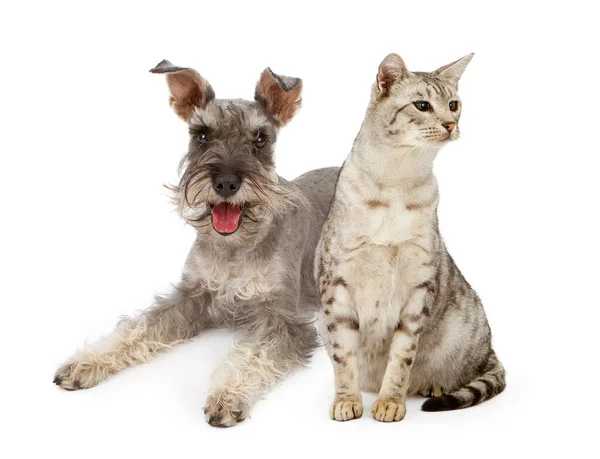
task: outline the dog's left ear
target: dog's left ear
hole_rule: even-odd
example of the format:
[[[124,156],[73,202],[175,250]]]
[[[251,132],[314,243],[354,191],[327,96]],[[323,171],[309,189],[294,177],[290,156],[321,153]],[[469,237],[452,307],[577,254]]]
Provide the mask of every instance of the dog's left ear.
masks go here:
[[[150,70],[151,73],[159,73],[166,74],[168,86],[171,94],[169,101],[171,106],[178,116],[179,116],[188,123],[196,108],[203,109],[209,102],[215,98],[215,94],[209,83],[196,71],[190,68],[185,68],[177,67],[167,60],[163,60],[157,66]]]
[[[455,82],[458,82],[464,71],[474,56],[474,52],[465,56],[460,59],[442,67],[432,72],[433,74],[449,78]]]
[[[268,115],[278,123],[279,127],[283,127],[292,119],[296,112],[300,109],[302,101],[302,79],[278,75],[267,68],[262,73],[256,87],[255,94],[255,100],[264,107]]]

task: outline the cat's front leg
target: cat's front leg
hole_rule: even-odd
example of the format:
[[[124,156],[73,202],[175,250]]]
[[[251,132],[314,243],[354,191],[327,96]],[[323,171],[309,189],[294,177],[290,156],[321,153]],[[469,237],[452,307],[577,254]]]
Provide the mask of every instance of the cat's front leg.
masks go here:
[[[390,348],[388,363],[378,398],[372,408],[372,414],[377,421],[388,422],[399,421],[404,418],[406,411],[406,399],[410,378],[410,373],[416,354],[420,335],[423,329],[423,322],[429,313],[428,300],[431,296],[431,283],[424,282],[414,287],[408,300],[400,314],[400,319],[394,331]]]
[[[335,391],[335,398],[330,410],[331,418],[338,421],[346,421],[362,417],[363,411],[362,397],[360,391],[358,357],[359,343],[359,322],[349,294],[346,282],[340,277],[327,278],[325,273],[325,278],[320,280],[321,285],[325,284],[321,298],[323,306],[322,319],[322,332],[334,369]]]

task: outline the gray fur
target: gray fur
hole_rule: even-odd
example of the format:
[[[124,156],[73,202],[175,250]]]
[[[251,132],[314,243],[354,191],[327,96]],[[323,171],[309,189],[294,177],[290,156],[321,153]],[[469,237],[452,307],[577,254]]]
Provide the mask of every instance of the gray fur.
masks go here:
[[[399,421],[405,416],[406,395],[418,393],[435,397],[425,402],[423,411],[437,411],[469,407],[494,397],[505,388],[505,373],[491,346],[491,333],[480,299],[462,275],[449,254],[439,232],[437,214],[439,195],[432,169],[435,156],[448,141],[457,139],[461,107],[457,92],[457,83],[472,54],[432,73],[409,72],[399,56],[392,54],[382,61],[364,122],[351,152],[342,169],[317,253],[315,265],[322,305],[320,328],[334,367],[336,394],[331,410],[332,418],[342,421],[361,417],[363,409],[360,389],[380,393],[371,412],[380,421]],[[418,100],[428,102],[431,108],[420,112]]]
[[[183,161],[181,182],[172,188],[175,201],[184,219],[196,229],[197,238],[188,255],[181,279],[169,295],[156,298],[155,304],[135,317],[122,320],[112,334],[78,352],[57,371],[53,382],[68,390],[89,388],[128,366],[149,361],[157,353],[213,327],[226,327],[245,330],[248,336],[232,350],[226,361],[216,369],[205,409],[206,419],[211,425],[223,427],[231,426],[247,417],[255,401],[286,374],[306,363],[317,343],[316,332],[312,323],[318,300],[313,272],[314,252],[331,199],[338,170],[334,168],[311,171],[290,182],[280,177],[274,171],[273,153],[280,124],[272,118],[279,113],[266,113],[261,102],[207,98],[204,93],[211,86],[194,70],[177,68],[165,60],[157,68],[157,72],[178,72],[178,79],[170,82],[172,107],[190,124],[190,148]],[[213,227],[210,206],[223,202],[238,204],[244,209],[240,226],[232,234],[221,234]],[[242,176],[242,185],[237,193],[227,198],[220,197],[214,187],[214,177],[223,167]],[[256,147],[257,134],[267,138],[264,147]],[[270,85],[271,94],[261,95],[263,99],[279,96]],[[292,81],[284,77],[277,77],[277,81]],[[190,107],[189,102],[207,105]],[[286,117],[293,111],[287,106]],[[208,140],[200,138],[205,132]]]

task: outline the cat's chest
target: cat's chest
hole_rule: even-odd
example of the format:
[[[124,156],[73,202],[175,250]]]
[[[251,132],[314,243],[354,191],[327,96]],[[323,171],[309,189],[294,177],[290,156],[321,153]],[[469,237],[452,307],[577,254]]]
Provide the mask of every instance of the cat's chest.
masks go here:
[[[401,183],[392,184],[367,179],[360,169],[351,163],[343,169],[339,180],[335,198],[337,202],[336,225],[338,229],[347,239],[363,237],[374,244],[385,245],[400,245],[422,235],[425,230],[431,227],[434,219],[437,200],[437,185],[433,175],[412,186]]]
[[[407,210],[404,202],[399,196],[393,199],[385,200],[368,200],[362,212],[364,216],[362,222],[359,226],[367,237],[375,244],[398,244],[412,237],[419,225],[420,220],[418,215]],[[374,201],[377,204],[370,204]]]
[[[404,199],[400,196],[363,194],[353,198],[350,204],[354,211],[345,215],[345,222],[339,226],[340,233],[347,239],[362,239],[376,245],[399,245],[413,238],[419,234],[419,229],[424,225],[423,216],[419,213],[408,210]]]

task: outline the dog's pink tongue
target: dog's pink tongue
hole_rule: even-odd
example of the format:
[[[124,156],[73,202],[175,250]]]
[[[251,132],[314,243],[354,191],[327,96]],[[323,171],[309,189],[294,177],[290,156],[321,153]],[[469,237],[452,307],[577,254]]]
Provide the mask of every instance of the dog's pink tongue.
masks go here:
[[[212,220],[214,229],[221,233],[232,233],[237,229],[241,212],[241,206],[226,203],[215,204],[212,210]]]

